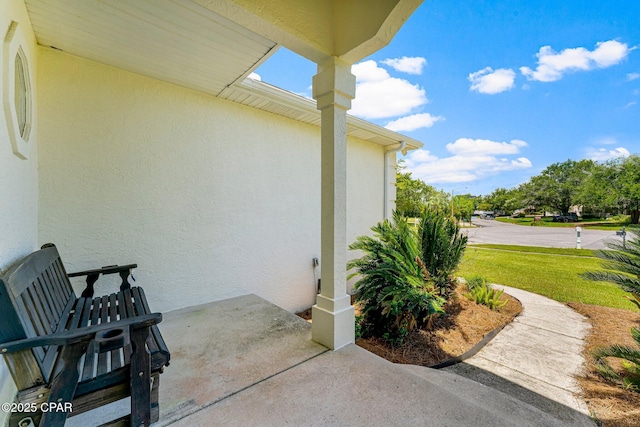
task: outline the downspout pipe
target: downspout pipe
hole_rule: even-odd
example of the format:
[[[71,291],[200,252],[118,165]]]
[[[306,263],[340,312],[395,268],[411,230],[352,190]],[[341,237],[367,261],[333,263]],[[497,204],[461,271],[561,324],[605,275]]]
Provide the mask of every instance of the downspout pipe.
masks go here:
[[[400,145],[394,148],[389,149],[385,152],[384,159],[384,219],[390,219],[392,215],[391,202],[390,198],[392,193],[391,188],[391,184],[390,180],[391,176],[391,155],[401,151],[406,154],[406,141],[400,141]],[[394,167],[394,174],[395,172],[395,161],[393,165]]]

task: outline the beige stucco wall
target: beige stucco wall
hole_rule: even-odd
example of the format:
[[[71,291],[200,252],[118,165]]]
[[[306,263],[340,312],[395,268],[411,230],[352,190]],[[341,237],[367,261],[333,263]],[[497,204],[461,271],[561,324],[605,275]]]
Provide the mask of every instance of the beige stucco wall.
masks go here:
[[[249,293],[257,294],[291,311],[313,304],[315,288],[312,259],[320,256],[320,133],[319,128],[42,47],[37,51],[40,69],[38,84],[40,194],[39,239],[56,243],[70,271],[118,263],[137,262],[136,280],[144,287],[153,310],[163,311]],[[368,231],[383,215],[383,147],[353,139],[349,144],[348,240]]]
[[[26,159],[20,158],[14,154],[9,134],[10,130],[6,119],[4,101],[0,105],[3,110],[0,117],[0,274],[19,257],[28,253],[37,247],[37,214],[38,206],[37,151],[36,147],[37,133],[34,129],[29,135],[28,142],[23,148]],[[21,46],[26,58],[30,73],[34,76],[37,70],[35,40],[24,4],[20,1],[1,1],[0,6],[0,36],[4,42],[9,27],[12,21],[17,22],[16,32],[11,40]],[[0,358],[0,402],[11,402],[16,390],[2,358]],[[3,82],[7,79],[11,80],[12,76],[5,75],[5,67],[12,71],[12,64],[5,63],[5,44],[0,44],[3,51],[0,55],[0,97],[8,89]],[[6,412],[0,412],[0,425],[4,425],[7,416]],[[31,120],[36,121],[35,110]]]

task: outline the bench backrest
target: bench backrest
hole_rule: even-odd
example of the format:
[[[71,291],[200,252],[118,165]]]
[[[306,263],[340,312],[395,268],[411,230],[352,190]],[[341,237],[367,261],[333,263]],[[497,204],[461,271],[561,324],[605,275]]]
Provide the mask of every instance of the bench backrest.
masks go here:
[[[76,298],[56,247],[51,246],[34,252],[15,263],[0,279],[0,342],[5,342],[49,334],[66,326],[59,323],[65,322]],[[4,355],[11,374],[19,390],[25,389],[40,384],[49,382],[57,351],[57,346],[46,346]]]

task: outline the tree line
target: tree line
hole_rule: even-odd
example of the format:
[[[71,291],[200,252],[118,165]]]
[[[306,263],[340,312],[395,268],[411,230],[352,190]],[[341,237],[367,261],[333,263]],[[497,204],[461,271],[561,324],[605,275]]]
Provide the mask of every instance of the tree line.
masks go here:
[[[604,217],[609,214],[630,214],[632,224],[638,224],[640,215],[640,156],[635,154],[628,157],[599,162],[588,160],[569,160],[552,164],[540,173],[519,186],[510,189],[498,188],[488,195],[482,196],[448,194],[412,177],[410,172],[406,172],[401,163],[397,172],[397,184],[396,209],[405,216],[418,217],[425,206],[450,210],[457,218],[469,218],[475,209],[502,212],[509,214],[517,210],[533,212],[551,212],[566,213],[574,206],[581,206],[582,216]]]

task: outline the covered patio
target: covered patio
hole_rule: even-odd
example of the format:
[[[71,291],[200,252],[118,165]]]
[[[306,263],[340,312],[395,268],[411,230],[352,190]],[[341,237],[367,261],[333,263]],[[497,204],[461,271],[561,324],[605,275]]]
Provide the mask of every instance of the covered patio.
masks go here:
[[[254,295],[249,295],[165,313],[162,332],[173,351],[171,364],[161,376],[160,403],[160,419],[154,426],[270,426],[297,425],[320,426],[331,425],[354,426],[421,425],[440,426],[546,426],[591,425],[590,420],[582,414],[571,416],[552,415],[506,394],[455,374],[433,369],[393,364],[355,345],[348,345],[335,352],[311,340],[311,327],[306,321]],[[127,401],[122,401],[68,419],[67,426],[95,425],[128,413]]]

